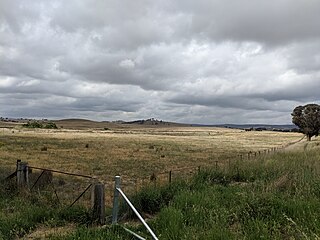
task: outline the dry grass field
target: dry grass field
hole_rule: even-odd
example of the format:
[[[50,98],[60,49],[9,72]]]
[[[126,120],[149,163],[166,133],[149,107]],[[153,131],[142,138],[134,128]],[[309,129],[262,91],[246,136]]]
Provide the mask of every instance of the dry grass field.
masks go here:
[[[113,177],[121,174],[123,183],[122,188],[134,203],[148,216],[155,217],[151,220],[152,228],[164,239],[192,239],[197,236],[201,239],[234,239],[256,239],[262,236],[272,239],[295,239],[301,236],[318,236],[319,197],[319,138],[307,143],[302,134],[265,131],[246,131],[234,129],[221,128],[174,126],[111,126],[104,128],[88,128],[74,129],[60,128],[56,130],[40,129],[28,129],[20,127],[0,128],[0,145],[1,177],[5,170],[13,171],[18,158],[34,166],[94,176],[106,184],[106,204],[111,207],[113,191]],[[124,234],[119,237],[116,232],[98,228],[83,228],[81,224],[90,222],[89,211],[67,208],[88,185],[91,180],[54,174],[53,186],[48,185],[39,192],[36,188],[25,195],[27,207],[18,197],[8,208],[6,197],[2,196],[2,208],[4,213],[0,217],[5,225],[1,228],[3,236],[21,236],[34,237],[59,234],[59,239],[102,239],[102,235],[106,239],[127,239]],[[173,178],[186,177],[197,170],[199,166],[204,169],[187,181],[176,181],[169,185],[153,186],[168,181],[168,171],[173,170]],[[76,204],[84,207],[90,207],[90,190]],[[134,228],[140,229],[135,222],[128,221],[125,208],[122,220]],[[31,185],[41,172],[33,169],[30,179]],[[150,177],[154,172],[157,178],[157,182],[151,182]],[[14,208],[18,209],[12,217],[6,215]],[[107,220],[110,220],[111,210],[107,207]],[[24,217],[33,215],[32,221]],[[150,186],[139,191],[142,186]],[[269,150],[276,148],[278,153]],[[249,160],[247,152],[251,152]],[[61,235],[71,235],[65,238]],[[16,233],[10,230],[16,229]]]
[[[3,167],[14,168],[17,158],[34,166],[96,176],[103,181],[108,182],[116,175],[121,175],[125,181],[136,181],[136,179],[149,178],[152,173],[158,175],[172,170],[176,176],[186,173],[201,167],[227,164],[231,161],[239,160],[240,153],[246,158],[248,152],[256,152],[274,148],[280,148],[300,139],[303,135],[296,133],[285,133],[266,131],[259,132],[255,131],[246,132],[242,130],[221,128],[197,127],[131,127],[114,127],[107,130],[84,129],[78,130],[63,129],[55,130],[33,129],[18,128],[14,129],[0,128],[0,160]],[[44,146],[47,150],[43,150]]]

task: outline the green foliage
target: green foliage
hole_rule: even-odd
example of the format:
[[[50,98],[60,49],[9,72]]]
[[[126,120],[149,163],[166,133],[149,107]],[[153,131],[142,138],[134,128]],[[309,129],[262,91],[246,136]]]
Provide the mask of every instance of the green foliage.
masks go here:
[[[68,222],[75,222],[79,224],[83,224],[87,225],[91,223],[92,222],[92,218],[91,213],[87,211],[84,207],[76,206],[71,207],[73,208],[63,208],[58,211],[57,212],[57,218]]]
[[[160,239],[167,238],[165,239],[179,240],[183,234],[184,218],[182,211],[178,209],[171,207],[165,207],[158,216],[157,227],[157,228],[162,229],[163,229],[162,234],[158,236]]]
[[[23,127],[30,128],[42,128],[43,127],[42,123],[40,123],[36,121],[31,121],[33,122],[29,122],[25,124],[23,124]]]
[[[164,207],[168,205],[169,203],[178,192],[188,187],[185,182],[175,182],[170,185],[166,185],[158,187],[146,187],[130,198],[130,200],[134,205],[139,212],[150,214],[154,214],[160,211]],[[122,207],[121,211],[124,212],[130,211],[125,203]],[[133,212],[130,212],[129,214],[130,218],[135,216]]]
[[[312,136],[318,136],[320,129],[320,105],[314,104],[308,104],[304,106],[297,106],[293,111],[291,115],[292,115],[292,122],[300,128],[303,133],[305,133],[308,138],[308,140],[310,140]]]
[[[39,128],[52,129],[56,129],[58,128],[54,122],[48,122],[44,125],[41,123],[37,121],[31,121],[33,122],[29,122],[25,124],[23,124],[23,127],[30,128]]]
[[[46,125],[44,127],[44,128],[49,129],[58,129],[58,128],[54,122],[50,122],[46,123]]]
[[[16,192],[7,188],[9,187],[7,183],[2,182],[0,185],[0,239],[16,239],[24,236],[37,227],[37,225],[42,224],[48,226],[52,226],[63,225],[69,222],[80,224],[87,224],[91,222],[90,213],[87,209],[75,206],[71,208],[64,208],[56,205],[56,199],[48,195],[31,194],[25,193],[23,197]]]
[[[7,204],[3,205],[1,203],[0,225],[0,235],[5,239],[11,239],[23,236],[35,227],[37,223],[42,223],[54,216],[54,212],[53,209],[47,208],[44,204],[43,206],[31,204],[23,199],[15,197],[15,198],[10,200],[2,198],[0,201]]]

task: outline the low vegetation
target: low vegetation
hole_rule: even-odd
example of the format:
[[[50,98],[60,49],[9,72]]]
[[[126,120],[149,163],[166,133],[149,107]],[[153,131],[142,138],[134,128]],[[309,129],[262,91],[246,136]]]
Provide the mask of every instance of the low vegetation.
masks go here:
[[[294,133],[244,132],[229,130],[215,130],[195,132],[181,131],[153,131],[149,129],[125,134],[118,132],[109,133],[102,136],[98,133],[94,136],[85,132],[84,137],[79,133],[62,137],[58,133],[33,135],[15,134],[8,133],[6,138],[1,138],[1,157],[4,163],[2,167],[9,166],[19,153],[29,160],[36,158],[32,164],[39,164],[43,160],[53,167],[69,166],[70,170],[77,171],[76,165],[71,163],[72,156],[78,159],[79,172],[86,173],[83,169],[97,173],[101,172],[90,168],[95,165],[89,156],[98,151],[104,156],[103,149],[114,157],[113,150],[118,153],[117,158],[119,162],[118,171],[122,170],[126,177],[133,179],[141,173],[142,168],[150,174],[155,165],[161,164],[162,154],[171,169],[182,160],[178,155],[185,157],[185,163],[191,164],[192,160],[196,160],[195,168],[202,162],[201,170],[189,178],[174,178],[171,184],[150,183],[130,193],[130,198],[148,222],[160,239],[318,239],[320,235],[320,223],[318,219],[320,212],[320,169],[319,140],[314,140],[308,143],[304,141],[278,150],[274,153],[257,155],[248,159],[238,157],[250,151],[256,152],[275,147],[286,146],[291,142],[299,140],[301,135]],[[14,191],[7,192],[6,188],[2,187],[0,201],[0,239],[12,239],[37,233],[51,239],[135,239],[118,226],[97,227],[91,219],[88,208],[76,206],[67,208],[57,204],[53,193],[29,195],[23,199]],[[133,215],[126,207],[121,206],[121,223],[144,236],[149,236],[145,229],[139,224]],[[141,162],[135,161],[140,167],[139,171],[125,160],[131,154],[143,157]],[[44,153],[39,147],[43,144],[49,147]],[[215,146],[213,140],[220,134],[220,139]],[[111,209],[107,208],[107,215],[110,222]],[[116,164],[109,162],[109,166],[117,168]],[[49,161],[55,155],[56,163]],[[129,182],[123,182],[125,191]],[[51,231],[62,227],[63,231]],[[18,153],[9,152],[15,148]],[[62,163],[63,153],[66,161]],[[71,165],[66,165],[70,159]],[[99,157],[95,155],[92,159]]]
[[[229,169],[210,169],[199,173],[185,189],[179,190],[167,206],[161,209],[152,223],[155,230],[159,235],[161,239],[312,239],[319,238],[320,230],[320,224],[318,220],[320,203],[319,199],[320,195],[319,188],[320,181],[319,172],[319,150],[313,150],[309,152],[295,153],[281,153],[266,159],[258,159],[254,162],[247,162],[236,164]]]
[[[23,127],[30,128],[36,128],[53,129],[58,129],[57,125],[53,122],[49,122],[43,123],[36,121],[31,121],[27,123],[22,125]]]
[[[314,141],[303,151],[281,152],[265,157],[236,162],[224,168],[213,168],[203,169],[192,178],[186,181],[176,181],[169,185],[145,188],[130,197],[138,209],[147,218],[150,225],[161,239],[318,239],[320,234],[320,223],[318,219],[320,212],[320,162],[318,141]],[[130,239],[129,235],[120,227],[95,228],[90,221],[90,211],[80,208],[62,209],[50,204],[50,198],[46,204],[33,196],[23,200],[17,196],[13,198],[3,194],[0,201],[1,212],[0,225],[2,237],[8,239],[27,234],[41,225],[51,229],[68,224],[73,224],[73,231],[56,234],[46,236],[52,239]],[[127,227],[145,236],[149,236],[145,229],[135,222],[132,214],[123,206],[122,211],[122,223],[127,223]]]

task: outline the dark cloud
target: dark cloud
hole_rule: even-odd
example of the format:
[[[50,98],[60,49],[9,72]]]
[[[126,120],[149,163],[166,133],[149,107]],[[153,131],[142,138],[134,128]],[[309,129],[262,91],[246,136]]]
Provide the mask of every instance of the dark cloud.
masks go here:
[[[201,37],[207,37],[214,41],[218,40],[223,41],[227,39],[234,41],[254,41],[264,43],[268,45],[282,44],[309,39],[319,38],[320,34],[320,30],[319,26],[320,18],[318,12],[320,8],[320,2],[316,0],[305,1],[299,0],[293,2],[289,0],[269,1],[253,1],[249,0],[233,1],[229,0],[225,1],[213,0],[215,1],[204,0],[196,1],[189,0],[175,3],[175,10],[182,11],[188,16],[192,17],[191,26],[191,32],[196,34]]]
[[[320,72],[320,2],[316,0],[276,1],[227,0],[173,1],[108,1],[45,1],[0,0],[0,115],[8,116],[47,117],[59,118],[68,117],[84,117],[102,120],[109,119],[129,119],[154,117],[172,121],[210,123],[252,122],[285,123],[290,122],[290,112],[294,106],[308,102],[319,102]]]

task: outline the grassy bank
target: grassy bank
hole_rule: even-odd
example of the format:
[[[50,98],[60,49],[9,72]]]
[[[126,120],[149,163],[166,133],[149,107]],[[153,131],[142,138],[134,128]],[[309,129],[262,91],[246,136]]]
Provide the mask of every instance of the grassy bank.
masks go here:
[[[90,209],[79,206],[74,206],[70,208],[65,206],[58,205],[53,193],[44,193],[38,194],[35,192],[30,193],[26,192],[22,193],[18,193],[13,186],[2,182],[0,185],[0,240],[21,239],[114,239],[119,240],[132,238],[123,229],[116,226],[110,227],[106,229],[95,228],[96,224],[92,217]]]
[[[172,198],[168,205],[162,208],[156,218],[151,223],[161,239],[318,239],[320,235],[320,224],[319,220],[320,208],[320,161],[319,148],[304,152],[280,153],[269,158],[235,164],[230,169],[220,170],[209,170],[200,172],[184,189],[180,189]],[[150,194],[151,202],[154,194]]]
[[[319,239],[320,233],[320,159],[318,143],[313,141],[304,151],[286,152],[277,153],[271,156],[232,163],[230,168],[207,169],[200,172],[189,181],[175,182],[170,186],[165,186],[148,188],[130,197],[134,203],[144,215],[151,218],[147,221],[161,239],[296,239]],[[79,225],[72,232],[65,235],[52,236],[51,239],[131,239],[120,227],[94,228],[89,228]],[[147,232],[126,213],[123,222],[130,228],[143,235],[148,236]]]

